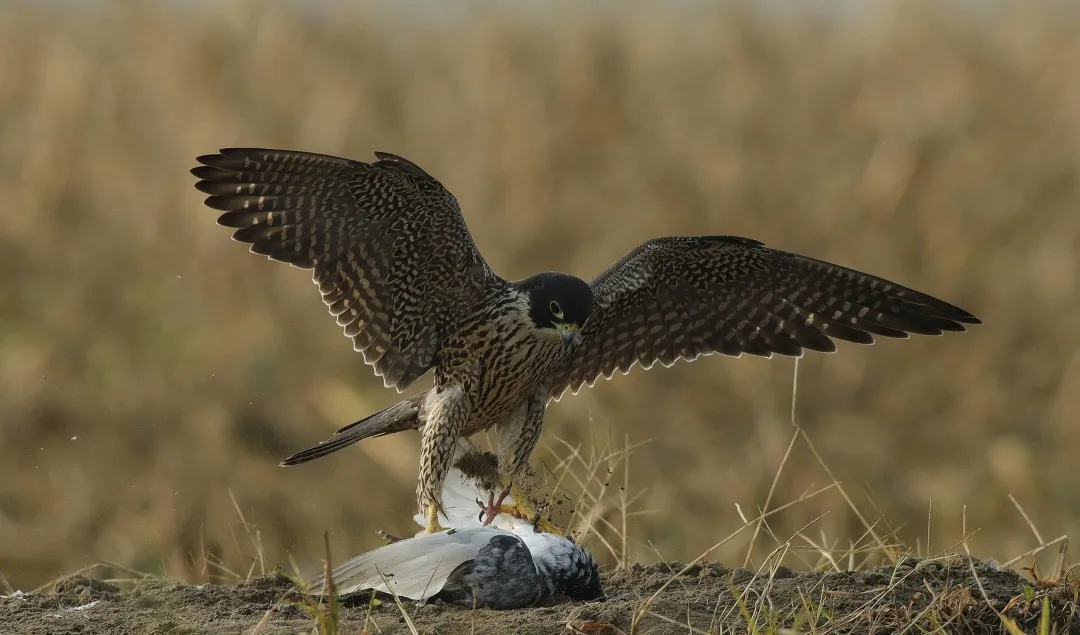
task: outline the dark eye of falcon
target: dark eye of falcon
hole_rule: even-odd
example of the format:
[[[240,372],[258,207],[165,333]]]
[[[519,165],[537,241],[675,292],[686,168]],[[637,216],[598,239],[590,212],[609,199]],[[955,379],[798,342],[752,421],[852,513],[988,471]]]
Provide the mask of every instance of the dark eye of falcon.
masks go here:
[[[554,317],[558,319],[561,319],[565,316],[558,302],[554,301],[550,301],[549,308]]]

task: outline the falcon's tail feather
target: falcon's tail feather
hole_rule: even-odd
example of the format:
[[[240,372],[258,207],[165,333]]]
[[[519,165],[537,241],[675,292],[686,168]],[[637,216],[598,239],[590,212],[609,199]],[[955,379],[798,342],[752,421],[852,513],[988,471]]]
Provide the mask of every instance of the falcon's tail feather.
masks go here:
[[[421,393],[340,429],[334,435],[314,446],[294,454],[280,462],[281,467],[301,464],[327,455],[364,439],[381,436],[419,427],[418,415],[425,393]]]

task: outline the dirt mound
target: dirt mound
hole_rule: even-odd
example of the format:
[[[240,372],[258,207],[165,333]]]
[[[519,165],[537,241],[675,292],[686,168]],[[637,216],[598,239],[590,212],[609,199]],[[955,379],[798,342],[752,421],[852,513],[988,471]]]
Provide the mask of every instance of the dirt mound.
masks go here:
[[[1077,585],[1035,586],[1016,573],[981,561],[955,557],[931,560],[908,559],[899,564],[857,572],[797,573],[783,566],[769,574],[711,564],[695,565],[672,581],[673,572],[683,568],[679,563],[658,563],[605,574],[608,601],[592,604],[566,603],[520,611],[461,610],[438,603],[422,606],[407,601],[403,606],[421,633],[629,633],[635,613],[666,584],[638,625],[638,633],[688,633],[687,626],[714,633],[722,626],[745,628],[749,619],[764,629],[796,623],[806,628],[813,622],[820,631],[844,633],[888,633],[907,626],[961,633],[986,633],[1002,631],[999,610],[1013,619],[1028,633],[1036,629],[1045,597],[1058,633],[1077,632]],[[273,605],[277,607],[260,632],[267,634],[295,633],[312,627],[313,621],[299,603],[299,597],[287,577],[275,575],[232,586],[210,585],[195,586],[159,581],[141,583],[131,590],[81,576],[63,579],[48,593],[11,595],[0,599],[0,632],[35,634],[195,633],[228,634],[251,632]],[[388,600],[371,605],[369,596],[345,598],[341,614],[344,633],[379,632],[389,634],[410,632],[398,606]]]

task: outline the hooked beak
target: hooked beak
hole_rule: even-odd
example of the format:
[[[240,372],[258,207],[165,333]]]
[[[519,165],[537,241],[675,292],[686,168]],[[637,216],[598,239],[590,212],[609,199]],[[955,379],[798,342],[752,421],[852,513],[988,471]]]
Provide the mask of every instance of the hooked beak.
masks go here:
[[[560,335],[565,348],[569,348],[581,342],[582,338],[578,325],[569,324],[560,325]]]

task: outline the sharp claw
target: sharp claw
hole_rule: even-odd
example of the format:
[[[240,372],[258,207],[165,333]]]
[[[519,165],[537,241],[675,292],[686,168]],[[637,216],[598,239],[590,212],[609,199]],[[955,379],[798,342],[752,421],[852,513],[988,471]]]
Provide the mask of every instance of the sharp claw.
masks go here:
[[[553,534],[564,537],[568,535],[561,529],[555,526],[549,521],[538,516],[533,526],[540,531]]]
[[[547,533],[551,533],[561,536],[567,536],[565,531],[553,525],[549,520],[544,518],[542,510],[535,507],[530,498],[516,486],[513,486],[513,494],[518,511],[517,517],[533,525],[534,529]]]
[[[503,502],[510,493],[510,486],[504,488],[496,500],[493,492],[489,494],[489,498],[488,503],[484,510],[485,519],[481,522],[483,527],[489,526],[502,511]]]

